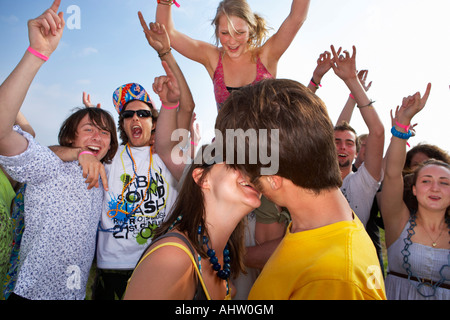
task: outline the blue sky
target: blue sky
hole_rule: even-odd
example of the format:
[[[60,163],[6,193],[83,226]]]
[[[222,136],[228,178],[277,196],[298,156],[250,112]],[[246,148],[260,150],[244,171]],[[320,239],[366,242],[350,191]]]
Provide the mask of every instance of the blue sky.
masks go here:
[[[434,85],[426,108],[414,119],[418,123],[416,136],[409,141],[412,146],[420,142],[435,144],[450,152],[450,141],[447,129],[450,117],[450,64],[448,60],[450,29],[450,21],[447,16],[450,8],[449,0],[312,0],[308,18],[289,49],[281,59],[278,68],[278,77],[294,79],[306,85],[310,79],[320,53],[329,49],[331,44],[350,50],[356,44],[358,69],[369,69],[368,81],[374,81],[369,93],[386,128],[386,149],[390,138],[390,121],[389,110],[400,104],[403,97],[419,91],[423,93],[429,81]],[[155,18],[156,0],[62,0],[60,10],[64,12],[66,20],[77,17],[74,11],[67,12],[74,4],[79,10],[79,26],[68,26],[57,50],[39,72],[29,91],[22,110],[35,129],[38,141],[45,145],[56,144],[60,125],[76,106],[81,106],[82,91],[90,92],[93,103],[100,103],[117,118],[111,99],[114,89],[127,82],[139,82],[149,91],[155,101],[159,101],[151,89],[154,78],[164,73],[159,59],[144,37],[136,14],[140,9],[149,23]],[[27,20],[38,16],[51,5],[51,1],[16,0],[12,1],[0,0],[0,34],[3,44],[0,53],[0,82],[4,81],[23,55],[28,45]],[[195,99],[197,117],[202,129],[202,142],[207,143],[212,137],[216,111],[212,83],[204,67],[175,53],[176,57],[188,81]],[[174,20],[177,28],[193,38],[213,42],[213,28],[209,25],[220,0],[179,0],[181,8],[173,8]],[[318,94],[326,104],[334,123],[337,118],[349,94],[344,84],[330,71],[324,78]],[[290,12],[291,0],[247,0],[253,10],[263,16],[275,31]],[[351,123],[360,134],[368,131],[356,109]]]

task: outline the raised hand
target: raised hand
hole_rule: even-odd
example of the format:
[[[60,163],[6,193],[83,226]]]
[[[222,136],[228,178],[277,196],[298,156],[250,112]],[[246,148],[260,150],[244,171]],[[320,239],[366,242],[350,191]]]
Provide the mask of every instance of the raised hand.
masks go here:
[[[332,44],[331,49],[333,55],[332,62],[332,67],[337,76],[344,81],[357,77],[356,60],[356,46],[352,46],[353,50],[351,57],[347,50],[344,50],[342,54],[339,53],[341,49],[340,47],[337,53],[334,47]]]
[[[156,94],[158,94],[163,104],[167,106],[171,106],[176,104],[180,101],[181,92],[176,78],[166,61],[162,61],[162,65],[166,73],[166,76],[162,76],[155,78],[153,85],[153,89]]]
[[[50,8],[45,11],[42,15],[37,18],[28,21],[28,29],[30,46],[45,56],[49,57],[56,49],[62,36],[65,23],[62,12],[57,13],[61,2],[61,0],[55,0]]]
[[[141,12],[138,12],[138,16],[142,27],[148,42],[158,53],[160,55],[170,51],[171,46],[170,45],[170,40],[164,25],[157,23],[150,23],[148,26]]]
[[[365,91],[367,92],[370,88],[372,84],[372,81],[370,82],[366,85],[367,78],[368,72],[368,70],[362,70],[358,72],[358,77]]]
[[[314,71],[313,74],[313,79],[319,83],[325,74],[331,69],[332,65],[331,53],[327,51],[323,52],[325,53],[320,54],[320,55],[317,61],[317,66]],[[340,53],[339,51],[338,54]]]
[[[83,92],[83,96],[82,100],[84,105],[89,108],[90,107],[94,107],[101,108],[101,104],[99,102],[95,107],[95,105],[91,103],[90,96],[90,95],[85,92]]]
[[[395,116],[395,120],[404,125],[408,125],[413,117],[424,108],[429,96],[431,89],[431,83],[428,83],[427,87],[423,96],[421,96],[420,92],[417,92],[413,95],[403,98],[402,105],[398,109]]]

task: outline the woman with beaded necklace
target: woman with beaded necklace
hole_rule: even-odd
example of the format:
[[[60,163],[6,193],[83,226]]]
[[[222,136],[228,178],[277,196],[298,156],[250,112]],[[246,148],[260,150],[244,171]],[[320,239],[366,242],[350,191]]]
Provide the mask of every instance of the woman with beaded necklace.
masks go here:
[[[247,182],[241,173],[223,162],[223,156],[215,151],[222,150],[214,144],[202,149],[192,165],[185,170],[182,186],[169,217],[156,231],[152,244],[146,250],[135,268],[123,299],[157,299],[172,300],[229,299],[234,294],[230,282],[231,275],[237,275],[243,270],[244,238],[243,220],[249,212],[261,205],[260,193]],[[167,75],[156,78],[152,88],[159,96],[163,106],[177,105],[181,95],[177,79],[172,73],[168,65],[162,63]],[[163,147],[163,140],[170,136],[171,132],[163,132],[161,128],[169,127],[167,123],[176,119],[177,109],[164,107],[160,111],[156,141],[158,150]]]
[[[136,300],[140,299],[193,300],[211,299],[215,300],[230,299],[235,293],[232,289],[230,280],[232,275],[236,275],[243,270],[244,238],[244,219],[249,212],[260,205],[260,193],[247,183],[241,173],[220,160],[222,156],[205,157],[205,146],[188,170],[170,218],[158,229],[153,242],[141,258],[130,280],[124,299]]]
[[[386,243],[388,250],[388,275],[386,279],[386,290],[388,299],[429,299],[450,300],[450,221],[449,217],[450,203],[450,166],[446,163],[433,159],[426,161],[415,170],[412,191],[417,201],[417,209],[410,211],[403,200],[403,182],[402,171],[406,155],[406,140],[412,135],[409,129],[412,118],[423,109],[430,93],[431,84],[428,85],[425,93],[422,98],[419,92],[403,99],[402,107],[397,108],[393,122],[392,139],[386,154],[386,167],[382,190],[380,206],[382,211],[386,234]]]

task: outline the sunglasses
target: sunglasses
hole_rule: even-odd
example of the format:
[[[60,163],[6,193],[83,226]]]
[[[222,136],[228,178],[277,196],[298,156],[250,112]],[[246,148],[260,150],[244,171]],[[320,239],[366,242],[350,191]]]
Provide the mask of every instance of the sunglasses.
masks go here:
[[[152,117],[152,112],[149,110],[136,110],[138,111],[130,110],[126,110],[121,113],[121,117],[125,119],[134,117],[135,112],[139,118],[145,118]]]

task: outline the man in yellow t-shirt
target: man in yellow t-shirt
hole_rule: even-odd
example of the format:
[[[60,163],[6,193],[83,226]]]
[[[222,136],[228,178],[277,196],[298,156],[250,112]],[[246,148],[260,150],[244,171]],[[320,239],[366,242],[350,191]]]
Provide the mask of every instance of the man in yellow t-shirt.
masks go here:
[[[251,187],[257,188],[271,201],[289,211],[292,221],[284,238],[264,267],[249,294],[249,299],[386,299],[383,279],[374,245],[367,234],[362,224],[350,207],[340,189],[342,181],[337,159],[333,125],[323,102],[307,88],[296,81],[284,79],[267,79],[253,86],[243,88],[231,95],[222,108],[216,120],[216,129],[224,134],[235,128],[236,143],[229,143],[230,139],[226,138],[223,152],[235,154],[226,157],[227,163],[239,168],[244,174]],[[352,57],[347,53],[339,58],[333,48],[333,69],[346,84],[359,106],[371,106],[370,100],[356,75],[355,48]],[[253,132],[259,135],[256,141],[248,136]],[[240,159],[239,164],[229,163],[228,159]],[[256,150],[260,158],[255,162],[253,156]],[[364,113],[376,112],[371,108],[365,108]],[[269,164],[263,152],[271,155]]]
[[[315,299],[338,299],[342,300],[385,299],[383,278],[379,264],[374,260],[375,250],[371,241],[358,217],[354,215],[353,221],[343,221],[310,230],[294,233],[288,227],[288,232],[254,284],[249,298],[257,300],[262,299],[281,300],[296,299],[300,300]]]

